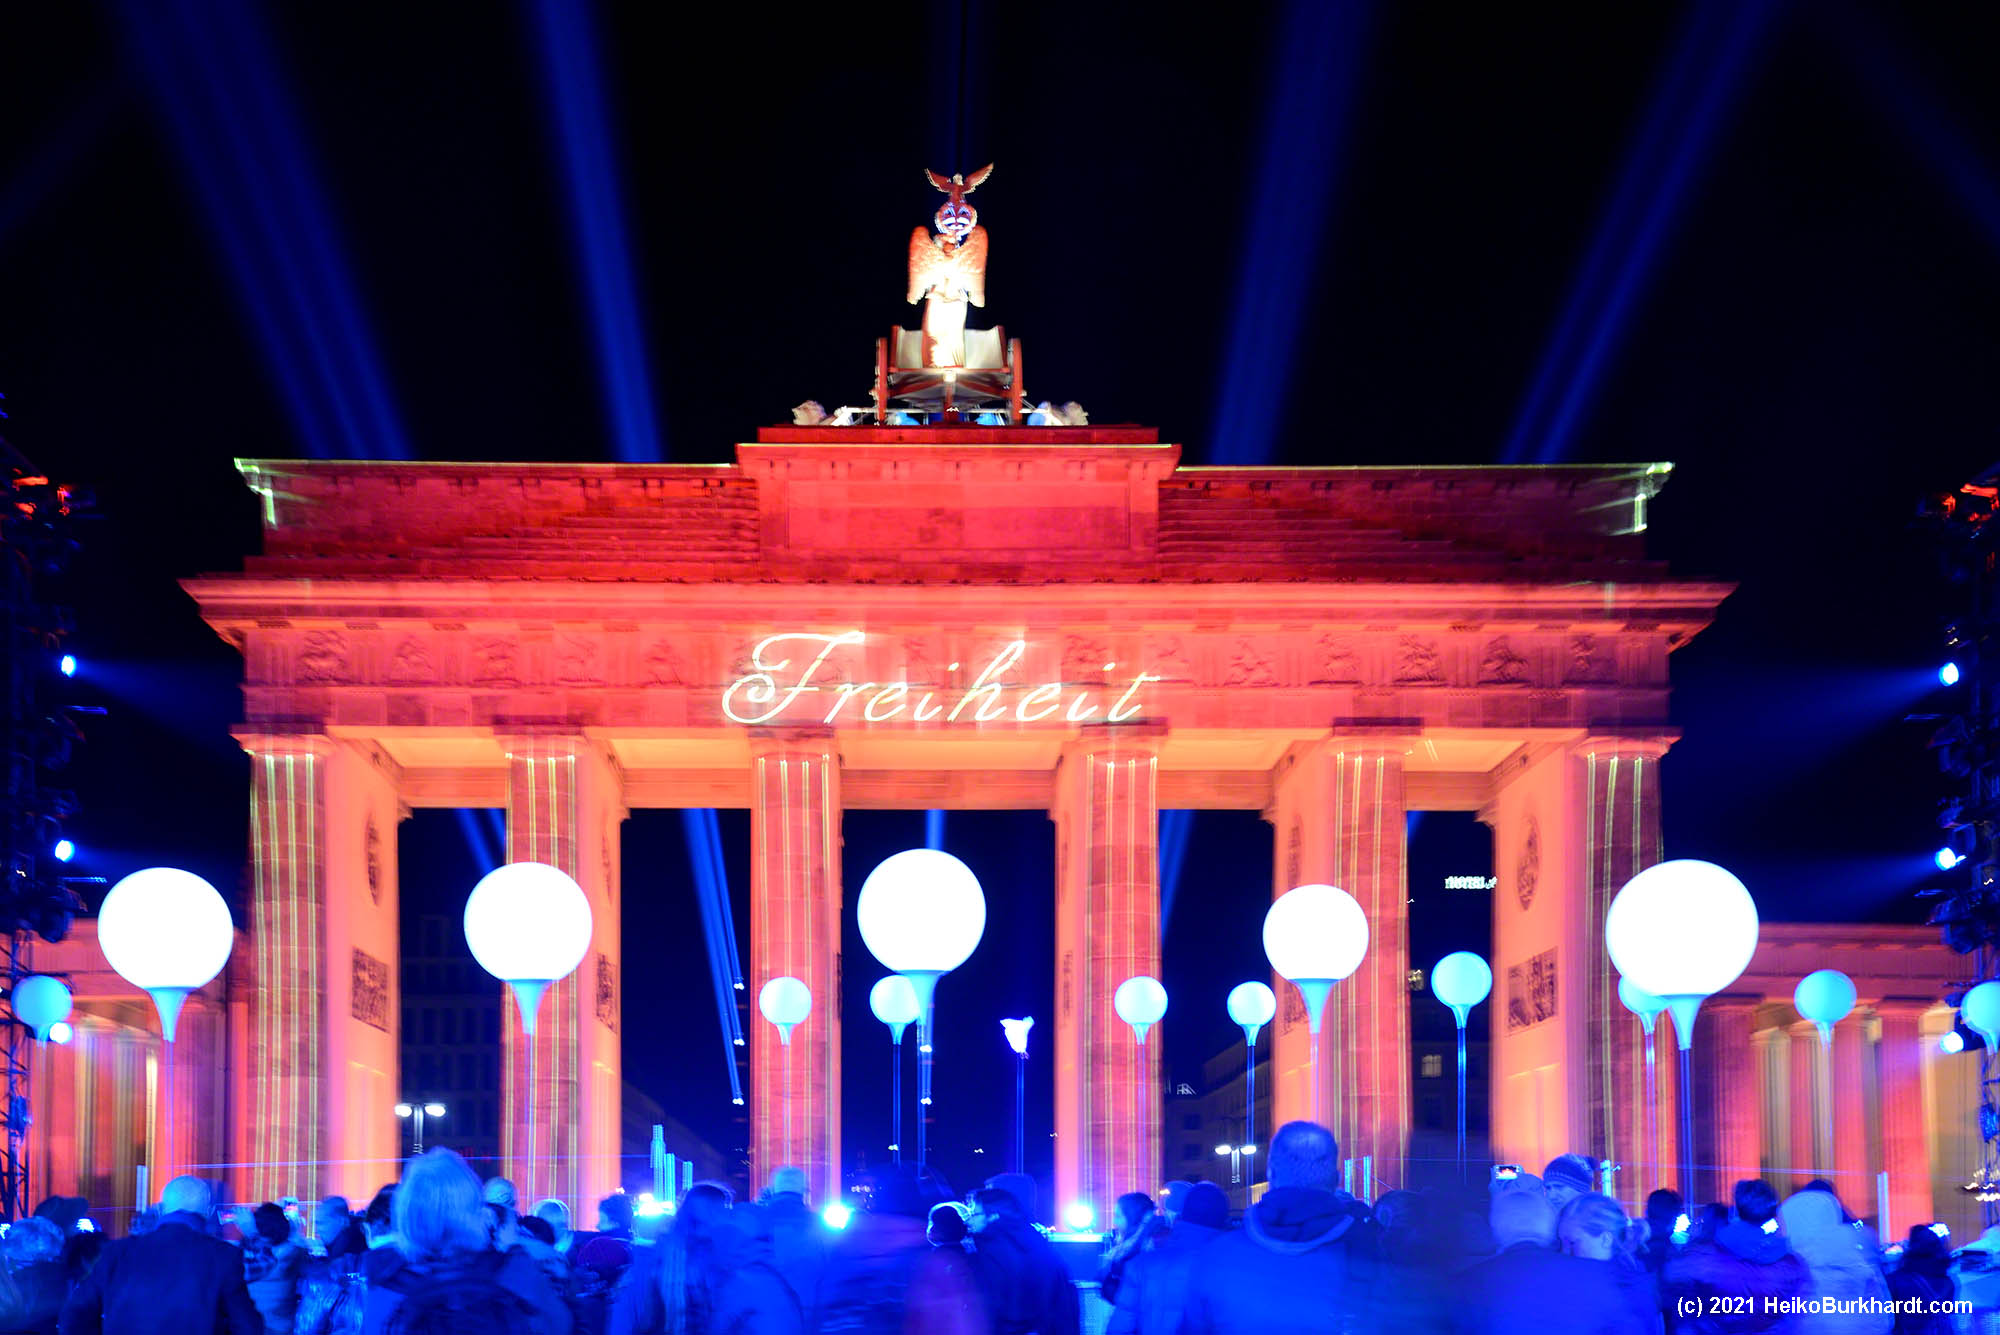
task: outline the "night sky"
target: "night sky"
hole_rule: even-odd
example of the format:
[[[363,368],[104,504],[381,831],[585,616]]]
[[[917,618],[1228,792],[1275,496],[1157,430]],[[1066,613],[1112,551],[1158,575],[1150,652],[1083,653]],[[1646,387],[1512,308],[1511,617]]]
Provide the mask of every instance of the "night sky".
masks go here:
[[[1993,462],[2000,409],[2000,91],[1989,75],[2000,15],[1970,6],[1231,6],[934,5],[921,8],[703,6],[699,23],[660,7],[161,4],[19,6],[0,35],[13,58],[0,90],[0,382],[9,441],[43,468],[95,488],[102,509],[72,583],[84,697],[110,708],[81,764],[80,875],[178,863],[229,889],[243,880],[247,770],[229,735],[240,666],[173,581],[235,567],[257,544],[256,512],[230,464],[239,455],[499,459],[715,461],[799,401],[862,402],[875,337],[902,320],[903,244],[939,201],[919,171],[999,167],[973,200],[994,246],[986,315],[1026,341],[1030,397],[1082,401],[1097,421],[1155,423],[1191,463],[1362,464],[1673,460],[1650,540],[1678,575],[1740,582],[1714,626],[1672,660],[1681,741],[1664,765],[1667,851],[1735,869],[1772,919],[1917,919],[1941,786],[1908,713],[1936,710],[1941,590],[1913,506]],[[953,814],[946,840],[1009,907],[970,964],[941,988],[940,1155],[963,1178],[1007,1146],[1008,1065],[994,1019],[1049,1007],[1051,826],[1039,813]],[[646,811],[626,831],[626,1009],[676,1018],[626,1053],[628,1077],[723,1147],[736,1141],[678,817]],[[1196,820],[1165,946],[1170,1064],[1186,1072],[1231,1040],[1222,991],[1260,970],[1253,913],[1270,882],[1269,832],[1252,813],[1205,813]],[[1486,941],[1483,901],[1438,886],[1491,860],[1481,826],[1442,814],[1419,821],[1411,854],[1416,956]],[[404,893],[453,913],[477,872],[454,818],[429,813],[404,829]],[[847,819],[847,884],[922,835],[922,814],[861,812]],[[862,987],[848,987],[848,1070],[887,1060]],[[884,1139],[879,1093],[850,1079],[850,1144]],[[747,816],[722,815],[741,917]],[[599,337],[606,284],[629,319]],[[875,974],[850,926],[849,977]],[[550,78],[552,34],[572,78]]]

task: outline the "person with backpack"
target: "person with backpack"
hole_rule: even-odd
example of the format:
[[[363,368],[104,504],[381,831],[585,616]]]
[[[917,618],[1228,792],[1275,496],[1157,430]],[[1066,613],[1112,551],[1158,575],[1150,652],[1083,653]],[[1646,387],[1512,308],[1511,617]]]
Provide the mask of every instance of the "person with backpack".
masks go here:
[[[570,1335],[574,1325],[568,1309],[532,1259],[518,1249],[502,1254],[489,1245],[489,1219],[479,1178],[457,1153],[438,1147],[411,1161],[395,1194],[392,1209],[396,1244],[371,1251],[362,1269],[366,1288],[362,1335]]]

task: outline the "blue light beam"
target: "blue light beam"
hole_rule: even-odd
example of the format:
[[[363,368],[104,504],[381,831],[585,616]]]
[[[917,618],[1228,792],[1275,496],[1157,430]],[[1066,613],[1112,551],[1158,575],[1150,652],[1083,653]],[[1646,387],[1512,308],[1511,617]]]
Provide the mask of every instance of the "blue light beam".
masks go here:
[[[260,337],[261,351],[282,389],[290,416],[307,452],[319,458],[407,458],[412,455],[358,296],[360,286],[346,258],[296,110],[279,82],[277,55],[256,9],[240,0],[161,0],[119,5],[129,48],[156,96],[220,247],[238,296]]]
[[[1359,0],[1287,0],[1274,55],[1277,68],[1265,122],[1224,359],[1224,376],[1210,439],[1210,461],[1217,464],[1261,464],[1273,460],[1276,427],[1289,385],[1319,255],[1327,246],[1326,222],[1357,92],[1372,6]]]
[[[665,456],[647,370],[648,365],[610,132],[601,93],[604,80],[597,57],[589,6],[566,0],[528,0],[545,93],[555,120],[576,260],[584,275],[603,397],[618,458],[628,462],[659,461]]]
[[[1177,894],[1195,813],[1189,810],[1169,809],[1159,812],[1159,883],[1161,888],[1159,922],[1163,943]]]
[[[1744,67],[1779,7],[1779,0],[1703,0],[1689,11],[1665,66],[1658,77],[1644,117],[1565,306],[1502,453],[1503,462],[1556,462],[1568,455],[1573,435],[1596,393],[1605,367],[1626,331],[1632,305],[1641,293],[1742,77]]]

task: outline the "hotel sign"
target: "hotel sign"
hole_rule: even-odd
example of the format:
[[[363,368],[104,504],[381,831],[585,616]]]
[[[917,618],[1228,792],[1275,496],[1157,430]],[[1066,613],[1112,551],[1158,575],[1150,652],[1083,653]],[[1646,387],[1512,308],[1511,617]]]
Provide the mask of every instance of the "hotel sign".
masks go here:
[[[836,634],[785,632],[768,636],[753,646],[747,671],[724,687],[720,703],[725,718],[744,725],[807,721],[885,723],[895,721],[961,726],[1007,722],[1123,722],[1141,716],[1143,688],[1164,678],[1140,671],[1110,684],[1014,681],[1010,676],[1026,653],[1026,641],[1016,640],[1004,644],[963,689],[943,689],[906,681],[838,681],[844,658],[857,658],[867,636],[854,630]]]

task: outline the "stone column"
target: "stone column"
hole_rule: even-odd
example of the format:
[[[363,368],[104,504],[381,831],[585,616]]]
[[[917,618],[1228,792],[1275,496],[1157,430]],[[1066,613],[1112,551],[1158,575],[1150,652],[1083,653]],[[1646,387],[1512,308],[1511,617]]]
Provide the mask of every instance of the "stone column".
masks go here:
[[[1160,976],[1160,933],[1157,852],[1157,750],[1166,730],[1156,725],[1088,725],[1065,749],[1058,769],[1053,817],[1057,825],[1056,930],[1056,1199],[1045,1213],[1056,1219],[1071,1203],[1089,1203],[1100,1221],[1108,1221],[1118,1194],[1158,1189],[1162,1172],[1161,1030],[1156,1025],[1142,1046],[1112,1008],[1115,989],[1130,976]]]
[[[1873,1073],[1867,1060],[1865,1013],[1858,1011],[1834,1027],[1831,1078],[1833,1104],[1830,1117],[1835,1188],[1851,1214],[1862,1216],[1874,1213],[1875,1178],[1869,1151],[1868,1095]]]
[[[242,730],[236,735],[251,764],[250,1004],[248,1106],[239,1111],[249,1170],[242,1199],[271,1200],[287,1194],[311,1201],[333,1192],[360,1199],[397,1174],[400,1126],[396,1118],[399,1014],[396,828],[400,817],[397,767],[377,748],[310,732],[270,733]]]
[[[1643,1099],[1643,1047],[1617,994],[1618,977],[1604,945],[1603,924],[1612,899],[1634,875],[1662,859],[1658,765],[1670,742],[1663,738],[1592,737],[1576,747],[1582,803],[1583,945],[1575,969],[1563,973],[1577,984],[1572,992],[1579,1006],[1583,1086],[1582,1123],[1589,1152],[1623,1162],[1642,1135],[1636,1115]],[[1693,1116],[1697,1126],[1709,1116],[1709,1110],[1697,1104]],[[1662,1052],[1662,1061],[1679,1059]]]
[[[1334,1130],[1343,1160],[1372,1157],[1374,1181],[1381,1188],[1401,1187],[1411,1116],[1404,745],[1400,738],[1334,737],[1293,749],[1277,772],[1273,817],[1280,845],[1274,863],[1274,898],[1299,884],[1326,883],[1344,889],[1358,901],[1370,924],[1369,950],[1356,974],[1333,989],[1320,1036],[1320,1118]],[[1299,991],[1284,979],[1273,979],[1280,1010],[1271,1032],[1273,1125],[1313,1117],[1312,1056],[1308,1019]]]
[[[752,730],[750,997],[751,1057],[750,1117],[752,1190],[761,1190],[776,1167],[795,1166],[805,1169],[815,1203],[832,1201],[840,1188],[840,1055],[842,890],[839,761],[830,728]],[[801,978],[812,993],[812,1014],[785,1043],[755,1008],[760,989],[771,979],[784,976]]]
[[[1878,1221],[1883,1238],[1890,1238],[1934,1217],[1927,1137],[1927,1117],[1923,1094],[1921,1016],[1933,1003],[1927,998],[1884,998],[1875,1006],[1880,1019],[1880,1034],[1876,1052],[1881,1110],[1882,1168],[1888,1173],[1888,1222]]]
[[[620,826],[626,814],[621,774],[599,745],[571,732],[507,736],[507,858],[551,864],[575,879],[589,900],[593,918],[592,943],[576,972],[552,986],[540,1001],[531,1060],[517,1005],[510,991],[503,998],[503,1061],[502,1158],[524,1204],[551,1196],[567,1201],[579,1218],[620,1184],[621,1111],[619,858]]]
[[[1789,1171],[1791,1189],[1797,1190],[1826,1169],[1819,1155],[1821,1118],[1818,1109],[1818,1065],[1821,1054],[1816,1026],[1811,1021],[1799,1021],[1787,1026],[1789,1138],[1790,1152]]]
[[[1789,1157],[1790,1128],[1784,1114],[1787,1101],[1785,1095],[1789,1080],[1782,1030],[1769,1024],[1761,1017],[1751,1021],[1757,1027],[1752,1034],[1752,1045],[1758,1067],[1760,1146],[1759,1168],[1756,1174],[1776,1182],[1782,1179]]]
[[[1692,1092],[1695,1107],[1712,1110],[1707,1120],[1698,1119],[1695,1127],[1696,1191],[1699,1201],[1727,1201],[1735,1181],[1762,1175],[1763,1052],[1756,1030],[1759,998],[1722,994],[1704,1001],[1697,1019]],[[1671,1185],[1678,1189],[1677,1182],[1664,1179],[1652,1185]]]

